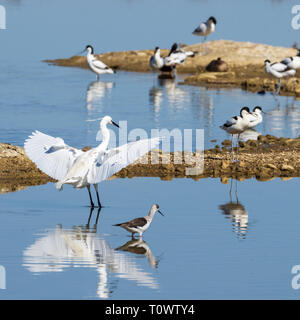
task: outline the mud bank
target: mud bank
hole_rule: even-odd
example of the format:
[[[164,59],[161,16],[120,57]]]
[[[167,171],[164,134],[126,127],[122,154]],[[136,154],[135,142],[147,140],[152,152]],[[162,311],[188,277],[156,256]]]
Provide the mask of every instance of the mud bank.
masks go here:
[[[213,149],[205,150],[204,155],[204,169],[201,173],[201,154],[176,152],[169,154],[156,149],[133,164],[122,170],[112,178],[154,177],[158,177],[164,180],[170,180],[174,178],[191,178],[195,180],[211,177],[214,178],[221,178],[224,183],[231,177],[240,180],[255,178],[261,181],[269,180],[278,177],[285,179],[295,177],[300,177],[300,137],[295,139],[279,138],[269,135],[265,136],[259,136],[257,140],[250,140],[246,142],[240,142],[239,162],[232,164],[231,157],[231,141],[225,139],[220,145],[216,145]],[[0,144],[0,193],[19,190],[31,185],[38,185],[55,181],[39,170],[31,160],[27,157],[22,148],[6,144]],[[194,168],[192,173],[190,168]]]
[[[191,50],[199,52],[194,58],[188,58],[183,66],[177,66],[177,73],[190,74],[182,83],[190,85],[198,85],[210,87],[239,87],[249,91],[258,92],[263,90],[273,92],[277,84],[278,80],[265,73],[264,68],[264,60],[268,59],[273,62],[282,60],[283,58],[296,55],[297,50],[292,48],[278,47],[263,44],[259,44],[248,42],[239,42],[227,40],[218,40],[206,42],[206,49],[200,44],[196,44],[184,47],[187,50]],[[98,55],[101,60],[109,66],[115,69],[138,72],[146,72],[151,71],[149,64],[149,59],[153,54],[153,50],[137,50],[135,51],[109,52]],[[63,59],[45,60],[47,63],[60,66],[88,68],[85,56],[72,56],[74,57]],[[288,81],[283,78],[280,95],[293,95],[300,98],[300,79],[298,73],[296,76]],[[229,68],[227,72],[208,72],[204,69],[211,61],[220,57],[227,63]],[[170,50],[162,49],[161,55],[166,56]],[[200,55],[204,50],[207,50],[207,55]]]
[[[21,190],[29,186],[36,185],[41,185],[54,180],[39,170],[31,161],[26,155],[23,148],[15,146],[8,144],[0,143],[0,193],[15,191]]]

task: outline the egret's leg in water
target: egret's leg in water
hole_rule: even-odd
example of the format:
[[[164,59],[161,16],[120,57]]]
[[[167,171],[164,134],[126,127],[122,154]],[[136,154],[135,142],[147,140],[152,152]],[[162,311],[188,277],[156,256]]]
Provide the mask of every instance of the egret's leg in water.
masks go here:
[[[100,199],[98,191],[98,185],[96,184],[94,184],[94,187],[96,192],[98,204],[98,207],[101,208],[102,206],[100,202]]]
[[[92,207],[94,207],[94,205],[91,194],[90,189],[90,185],[87,186],[87,187],[89,195],[91,206]]]

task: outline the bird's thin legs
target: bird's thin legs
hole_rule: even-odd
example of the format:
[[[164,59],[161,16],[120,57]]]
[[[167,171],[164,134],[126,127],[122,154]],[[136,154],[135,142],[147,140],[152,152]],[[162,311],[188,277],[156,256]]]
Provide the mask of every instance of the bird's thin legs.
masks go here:
[[[204,36],[202,43],[202,51],[201,55],[206,55],[208,53],[206,45],[206,40],[207,36]]]
[[[96,184],[94,184],[94,186],[96,193],[97,197],[98,207],[101,208],[102,206],[100,202],[100,199],[98,191],[98,185]]]
[[[91,206],[93,209],[94,205],[91,194],[90,190],[90,186],[88,185],[87,187],[89,195]]]
[[[89,228],[90,221],[94,208],[95,207],[91,207],[90,210],[89,218],[88,219],[87,225]]]
[[[234,160],[234,154],[233,139],[233,135],[231,135],[231,149],[232,159],[232,163]]]
[[[240,134],[238,134],[237,143],[237,154],[236,161],[238,161],[239,153],[239,140]]]
[[[101,209],[101,207],[98,208],[97,216],[95,222],[95,226],[97,226],[100,213]]]
[[[278,86],[276,93],[275,91],[275,94],[277,96],[279,94],[281,86],[281,80],[280,78],[277,86]]]
[[[99,217],[101,209],[101,207],[99,207],[97,213],[97,215],[95,220],[94,227],[93,227],[96,232]],[[91,207],[90,210],[90,212],[87,224],[86,225],[86,226],[89,230],[89,227],[92,215],[95,208],[93,207]]]

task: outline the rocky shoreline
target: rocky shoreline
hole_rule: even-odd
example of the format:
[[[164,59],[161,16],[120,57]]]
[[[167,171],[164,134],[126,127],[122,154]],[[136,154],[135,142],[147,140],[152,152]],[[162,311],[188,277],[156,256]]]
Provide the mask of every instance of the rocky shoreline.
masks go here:
[[[183,157],[181,152],[168,153],[164,153],[160,150],[155,150],[122,170],[112,178],[154,177],[158,177],[163,180],[170,180],[174,178],[191,178],[195,180],[203,178],[221,178],[221,180],[226,182],[230,178],[241,180],[255,178],[261,181],[265,181],[278,177],[285,179],[295,177],[300,177],[300,137],[295,139],[281,138],[268,135],[266,136],[259,136],[257,140],[250,140],[246,142],[240,142],[239,155],[239,163],[231,163],[231,143],[228,139],[211,149],[204,151],[204,169],[202,173],[196,174],[191,174],[190,170],[193,166],[201,172],[201,165],[199,161],[202,155],[193,153],[186,152]],[[0,193],[21,190],[28,186],[44,184],[48,182],[56,182],[38,169],[26,155],[23,148],[7,144],[0,143]],[[199,157],[195,163],[195,155]],[[156,159],[156,164],[153,164],[153,159]]]
[[[199,52],[194,58],[188,58],[184,65],[180,65],[176,69],[178,73],[189,75],[184,79],[183,84],[194,85],[199,85],[209,87],[238,87],[249,91],[256,92],[268,91],[273,92],[276,86],[278,81],[264,71],[264,60],[268,59],[273,62],[282,60],[286,57],[293,56],[298,52],[293,48],[276,47],[268,45],[248,42],[241,42],[226,40],[217,40],[205,43],[209,54],[201,55],[203,49],[202,44],[197,44],[186,46],[185,50],[191,50]],[[109,52],[98,55],[101,60],[109,66],[117,70],[131,71],[136,72],[150,72],[149,59],[153,54],[153,50],[135,50],[133,51]],[[70,58],[45,60],[49,64],[58,66],[88,68],[85,56],[74,56]],[[296,77],[287,80],[283,78],[280,95],[292,95],[296,97],[300,97],[300,78],[296,73]],[[211,61],[219,57],[227,63],[228,67],[228,72],[208,72],[204,69]],[[169,50],[163,49],[161,52],[162,56],[166,56]]]

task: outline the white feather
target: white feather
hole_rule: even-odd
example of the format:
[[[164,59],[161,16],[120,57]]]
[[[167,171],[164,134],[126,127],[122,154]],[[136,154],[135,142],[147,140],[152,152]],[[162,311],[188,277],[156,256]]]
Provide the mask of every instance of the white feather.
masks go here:
[[[94,162],[88,173],[87,180],[89,184],[94,184],[99,183],[107,179],[122,169],[126,167],[130,164],[134,162],[147,153],[152,149],[158,146],[161,138],[145,139],[133,142],[123,145],[120,147],[109,150],[104,154],[103,153],[99,154],[97,158]]]
[[[34,131],[25,142],[24,145],[25,151],[28,156],[37,166],[41,170],[54,179],[59,180],[63,178],[66,174],[73,164],[76,158],[83,153],[81,150],[71,147],[65,144],[64,140],[60,138],[56,138],[45,134],[38,131]]]

